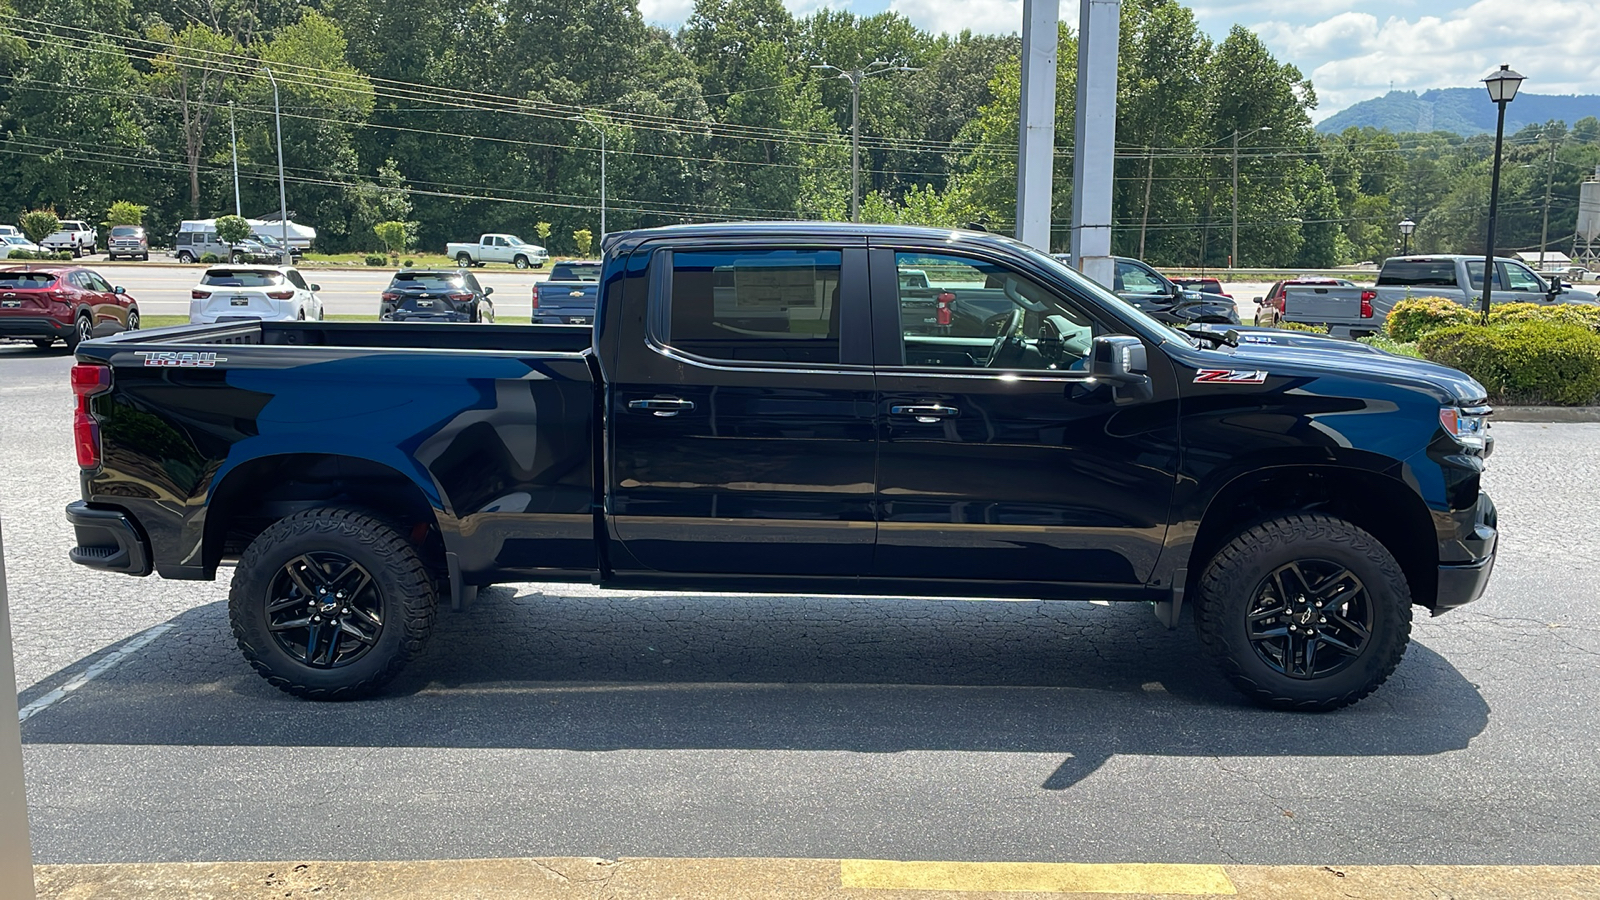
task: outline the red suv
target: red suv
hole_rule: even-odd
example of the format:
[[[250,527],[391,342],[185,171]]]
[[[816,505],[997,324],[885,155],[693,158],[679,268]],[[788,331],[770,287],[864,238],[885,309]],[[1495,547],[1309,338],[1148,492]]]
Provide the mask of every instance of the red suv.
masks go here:
[[[112,287],[98,273],[86,268],[70,266],[28,265],[0,268],[0,337],[31,339],[41,349],[47,349],[58,339],[64,340],[70,352],[80,343],[94,336],[139,329],[139,311],[135,300],[120,287]]]

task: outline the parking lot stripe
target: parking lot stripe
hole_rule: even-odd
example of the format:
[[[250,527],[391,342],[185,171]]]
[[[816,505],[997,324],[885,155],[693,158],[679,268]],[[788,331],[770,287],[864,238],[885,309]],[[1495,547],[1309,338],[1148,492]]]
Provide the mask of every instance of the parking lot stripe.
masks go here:
[[[44,694],[19,710],[19,722],[25,722],[32,716],[65,699],[73,692],[128,659],[157,638],[175,628],[173,623],[161,623],[136,635],[110,654],[97,661],[67,683]]]
[[[1196,896],[1235,895],[1234,885],[1221,866],[1142,863],[1114,864],[993,862],[931,862],[846,859],[841,861],[841,886],[848,888],[965,892],[1017,892],[1087,894],[1155,894]]]

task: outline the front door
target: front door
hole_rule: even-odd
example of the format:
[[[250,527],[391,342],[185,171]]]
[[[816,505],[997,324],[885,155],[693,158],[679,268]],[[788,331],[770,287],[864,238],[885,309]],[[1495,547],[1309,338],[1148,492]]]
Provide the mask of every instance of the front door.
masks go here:
[[[902,248],[872,250],[876,367],[882,434],[878,483],[879,534],[873,574],[887,578],[1012,583],[1010,593],[1050,584],[1031,596],[1073,594],[1059,585],[1140,585],[1151,575],[1164,538],[1177,461],[1175,384],[1164,356],[1151,349],[1152,397],[1117,403],[1109,386],[1090,381],[1086,368],[1092,339],[1118,329],[1093,306],[1008,265],[968,251]],[[895,275],[911,268],[925,273],[931,288],[950,296],[950,324],[930,334]]]
[[[648,332],[623,355],[608,396],[610,445],[609,521],[627,555],[611,560],[617,571],[739,575],[862,576],[869,567],[876,528],[871,511],[876,449],[864,247],[774,246],[659,251],[651,258]]]

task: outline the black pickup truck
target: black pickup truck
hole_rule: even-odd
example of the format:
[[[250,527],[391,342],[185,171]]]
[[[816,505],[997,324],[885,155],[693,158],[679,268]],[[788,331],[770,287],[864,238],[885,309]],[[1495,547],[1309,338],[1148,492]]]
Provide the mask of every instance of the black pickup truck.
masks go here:
[[[1496,513],[1479,480],[1492,446],[1483,387],[1457,371],[1314,335],[1198,324],[1183,332],[1156,321],[1047,255],[997,235],[903,227],[784,223],[687,226],[613,234],[606,242],[597,320],[592,327],[255,322],[141,331],[80,344],[72,375],[83,499],[69,507],[76,563],[129,574],[207,580],[232,563],[231,624],[246,659],[276,687],[313,699],[371,694],[421,651],[441,597],[463,606],[483,584],[565,580],[641,589],[1150,601],[1169,627],[1190,604],[1202,646],[1243,693],[1272,707],[1327,710],[1360,700],[1390,675],[1408,643],[1413,603],[1439,614],[1481,595],[1495,559]]]

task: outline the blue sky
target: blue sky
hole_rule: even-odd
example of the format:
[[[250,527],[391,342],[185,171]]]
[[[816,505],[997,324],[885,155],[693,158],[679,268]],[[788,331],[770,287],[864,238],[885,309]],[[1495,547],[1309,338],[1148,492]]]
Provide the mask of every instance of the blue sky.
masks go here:
[[[1360,101],[1385,94],[1389,89],[1423,91],[1434,88],[1472,86],[1503,62],[1528,77],[1522,89],[1541,94],[1600,94],[1600,0],[1480,0],[1471,3],[1448,0],[1200,0],[1192,5],[1202,30],[1220,40],[1235,23],[1256,31],[1281,62],[1290,62],[1311,78],[1321,101],[1312,118],[1319,120]],[[1002,33],[1020,31],[1022,0],[784,0],[793,12],[803,15],[825,5],[867,16],[891,8],[926,30]],[[646,20],[676,29],[693,9],[693,0],[640,0]],[[1077,0],[1061,0],[1061,17],[1076,26]]]

